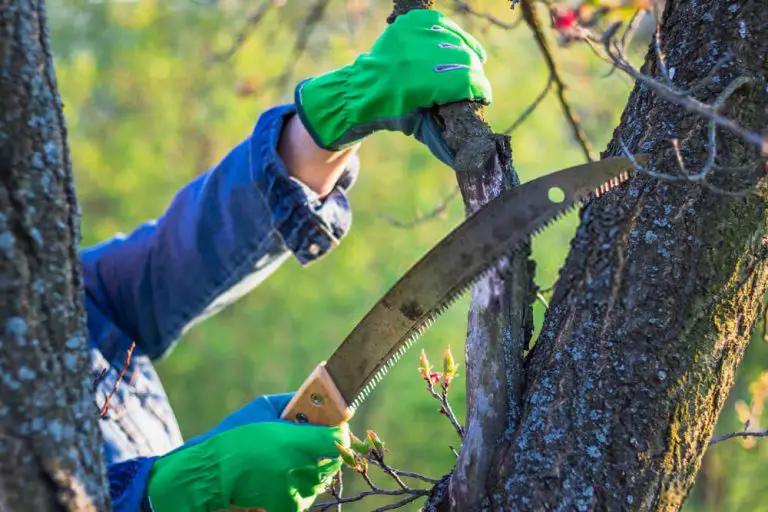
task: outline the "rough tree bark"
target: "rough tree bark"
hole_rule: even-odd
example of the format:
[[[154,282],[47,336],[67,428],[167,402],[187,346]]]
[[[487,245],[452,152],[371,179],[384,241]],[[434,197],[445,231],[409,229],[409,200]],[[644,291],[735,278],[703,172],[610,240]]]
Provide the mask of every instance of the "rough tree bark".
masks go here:
[[[110,507],[97,414],[89,387],[89,364],[85,331],[82,278],[77,247],[79,243],[79,220],[67,145],[65,125],[56,83],[42,0],[0,0],[0,322],[0,511],[108,511]]]
[[[692,485],[756,319],[768,279],[768,239],[764,176],[767,168],[757,149],[719,130],[718,163],[730,169],[714,170],[709,183],[730,191],[758,183],[756,194],[742,198],[725,196],[699,184],[666,181],[639,174],[621,188],[587,204],[581,211],[581,222],[561,273],[540,336],[526,361],[522,409],[510,435],[497,448],[500,464],[491,471],[484,508],[495,510],[676,510],[681,506]],[[662,26],[668,68],[675,83],[685,87],[706,76],[726,53],[732,58],[695,97],[711,104],[733,79],[744,76],[756,79],[757,85],[740,88],[722,111],[752,130],[764,130],[768,122],[768,12],[758,0],[667,0]],[[650,153],[657,171],[675,174],[678,166],[670,138],[681,138],[687,168],[694,172],[703,167],[707,153],[706,120],[656,96],[646,86],[634,88],[617,131],[604,156],[622,154],[617,140],[624,139],[632,152]],[[425,509],[465,510],[437,492]],[[651,47],[643,71],[659,77],[659,63]],[[468,389],[470,402],[486,390]],[[463,452],[476,448],[465,444]]]
[[[494,464],[495,448],[503,434],[518,422],[522,398],[523,354],[532,335],[532,306],[535,296],[530,248],[526,245],[512,257],[503,259],[494,270],[472,286],[466,348],[467,418],[462,450],[452,475],[438,488],[443,489],[449,483],[451,501],[456,510],[467,510],[484,498],[490,469]],[[439,107],[435,112],[436,118],[444,124],[446,141],[456,154],[454,169],[468,216],[506,190],[519,185],[519,179],[512,164],[512,155],[509,136],[494,133],[485,121],[481,105],[464,102]],[[391,24],[397,16],[414,9],[431,9],[434,5],[434,0],[394,0],[393,14],[387,19]]]

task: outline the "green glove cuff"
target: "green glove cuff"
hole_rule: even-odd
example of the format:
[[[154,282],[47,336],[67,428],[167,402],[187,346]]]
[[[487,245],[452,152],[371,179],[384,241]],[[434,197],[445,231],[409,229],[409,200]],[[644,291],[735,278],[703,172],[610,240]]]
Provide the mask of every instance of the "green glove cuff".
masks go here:
[[[299,83],[295,91],[295,102],[300,118],[318,146],[331,150],[339,150],[354,144],[366,136],[378,130],[400,131],[409,134],[419,131],[428,107],[466,100],[491,103],[491,88],[481,66],[487,56],[477,41],[446,17],[434,10],[415,10],[399,17],[376,42],[370,52],[359,56],[353,64]],[[420,137],[426,142],[435,137]]]
[[[350,136],[346,137],[347,141],[343,140],[342,134],[349,132],[355,127],[354,104],[353,100],[354,92],[350,89],[355,86],[349,82],[349,78],[354,75],[350,65],[317,77],[301,81],[295,89],[294,100],[298,114],[303,124],[318,146],[325,149],[337,151],[353,145],[357,140]],[[329,101],[332,96],[334,101]]]

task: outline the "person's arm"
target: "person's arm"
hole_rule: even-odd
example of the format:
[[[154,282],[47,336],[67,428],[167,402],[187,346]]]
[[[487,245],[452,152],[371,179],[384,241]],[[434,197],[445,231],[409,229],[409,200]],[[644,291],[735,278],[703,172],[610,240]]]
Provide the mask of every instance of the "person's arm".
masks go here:
[[[360,143],[339,151],[333,151],[320,148],[312,138],[298,116],[293,116],[288,121],[278,145],[278,151],[284,162],[290,175],[302,182],[321,197],[326,197],[333,189],[359,147]]]
[[[82,252],[86,293],[101,313],[134,340],[141,351],[153,358],[162,357],[186,329],[246,294],[275,270],[292,252],[302,264],[315,260],[337,245],[350,226],[349,204],[343,190],[350,186],[357,171],[357,159],[353,150],[327,151],[316,147],[295,115],[295,108],[291,105],[271,109],[263,114],[250,137],[235,148],[215,167],[190,183],[178,193],[162,217],[144,224],[127,236],[119,236]]]
[[[341,189],[347,188],[354,173],[339,171],[354,167],[353,147],[366,135],[382,129],[411,133],[427,145],[436,157],[449,164],[453,156],[427,109],[434,105],[466,100],[489,102],[491,91],[482,69],[485,53],[476,41],[437,11],[419,10],[400,16],[377,41],[370,53],[361,55],[355,63],[299,84],[295,93],[299,122],[290,106],[265,113],[250,140],[234,150],[221,165],[180,192],[165,217],[120,249],[112,247],[92,254],[86,264],[87,292],[99,294],[101,307],[109,308],[124,328],[151,337],[157,328],[155,354],[181,330],[179,324],[214,308],[214,298],[248,275],[263,276],[265,266],[279,261],[287,247],[304,263],[328,251],[348,228],[348,205]],[[193,439],[180,449],[157,459],[135,459],[110,468],[110,475],[134,474],[134,478],[116,479],[113,489],[147,490],[146,500],[154,499],[158,512],[172,511],[181,500],[192,500],[203,506],[186,510],[211,510],[207,505],[212,499],[258,509],[283,510],[285,506],[270,507],[269,503],[293,503],[291,510],[307,506],[338,463],[334,440],[346,442],[342,432],[278,421],[282,406],[258,400],[231,415],[207,436]],[[330,465],[318,463],[318,457],[331,457]],[[274,421],[263,423],[265,410]],[[282,121],[292,119],[282,131]],[[278,145],[278,134],[287,134]],[[113,493],[119,505],[123,498]],[[130,510],[115,506],[117,512]],[[149,297],[147,304],[136,302]]]

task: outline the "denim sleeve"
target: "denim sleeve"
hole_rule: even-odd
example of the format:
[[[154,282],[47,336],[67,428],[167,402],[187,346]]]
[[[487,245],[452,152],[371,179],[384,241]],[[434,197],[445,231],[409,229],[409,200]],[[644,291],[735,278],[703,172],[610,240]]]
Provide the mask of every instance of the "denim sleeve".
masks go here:
[[[353,184],[359,162],[356,158],[340,179],[332,193],[322,200],[308,188],[290,176],[277,152],[277,144],[285,121],[296,112],[293,104],[267,110],[260,118],[251,135],[236,147],[215,167],[190,183],[177,194],[165,213],[158,220],[145,223],[127,236],[120,235],[82,252],[86,293],[103,315],[133,339],[143,353],[154,359],[163,356],[189,327],[242,297],[275,270],[291,252],[304,265],[320,257],[336,246],[349,229],[351,216],[345,191]]]
[[[114,464],[108,467],[108,478],[113,512],[134,512],[151,510],[147,503],[146,496],[146,491],[152,466],[157,457],[141,457]]]

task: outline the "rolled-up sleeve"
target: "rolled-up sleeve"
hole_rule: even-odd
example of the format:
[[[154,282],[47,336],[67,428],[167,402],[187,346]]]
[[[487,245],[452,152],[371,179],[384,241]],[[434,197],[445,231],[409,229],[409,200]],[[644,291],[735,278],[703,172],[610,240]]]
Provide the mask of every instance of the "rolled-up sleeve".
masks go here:
[[[264,164],[253,167],[262,171],[254,173],[254,180],[266,201],[272,216],[272,224],[277,229],[286,245],[303,265],[323,255],[336,245],[349,229],[351,220],[349,203],[345,191],[350,188],[356,178],[359,162],[355,155],[351,164],[330,194],[321,200],[317,194],[297,180],[291,177],[277,151],[279,135],[286,119],[295,113],[294,107],[288,107],[279,114],[262,117],[257,128],[263,124],[262,131],[268,136],[251,138],[251,154]]]
[[[166,212],[158,220],[145,223],[127,236],[121,235],[82,252],[87,296],[106,318],[135,340],[139,349],[153,359],[163,356],[187,328],[245,295],[275,270],[292,252],[303,265],[322,256],[338,244],[350,227],[351,215],[346,191],[354,181],[359,166],[356,156],[330,195],[322,199],[301,183],[290,176],[277,151],[277,144],[286,120],[296,112],[292,104],[270,109],[262,115],[251,135],[236,147],[215,167],[190,183],[176,195]]]

